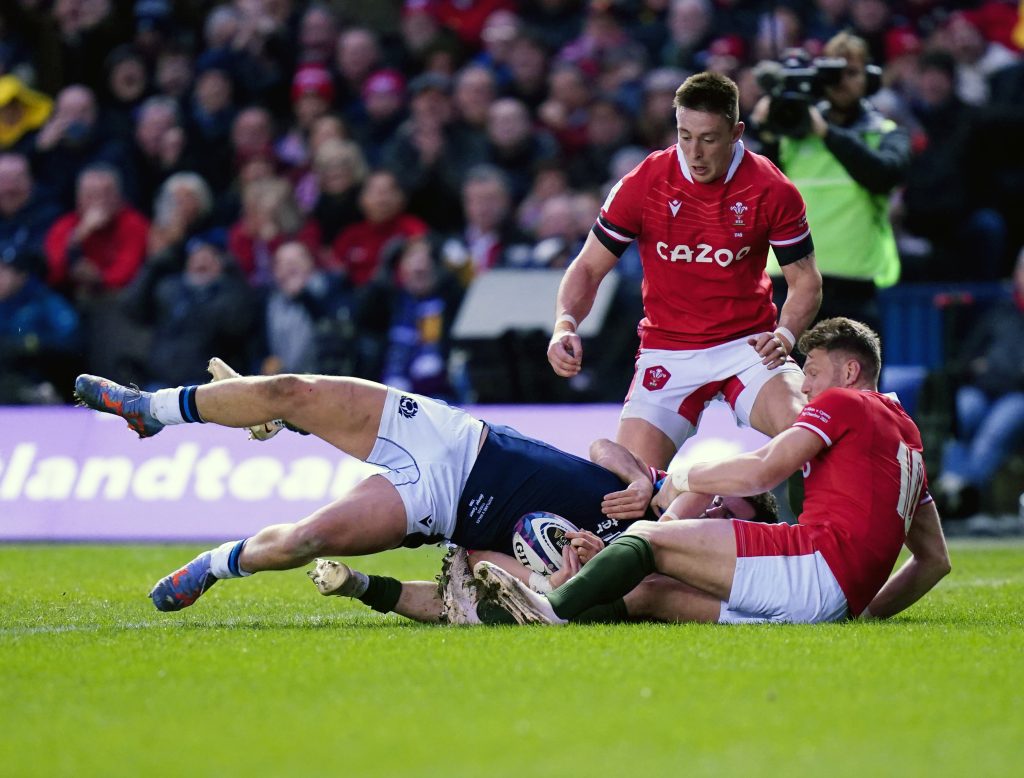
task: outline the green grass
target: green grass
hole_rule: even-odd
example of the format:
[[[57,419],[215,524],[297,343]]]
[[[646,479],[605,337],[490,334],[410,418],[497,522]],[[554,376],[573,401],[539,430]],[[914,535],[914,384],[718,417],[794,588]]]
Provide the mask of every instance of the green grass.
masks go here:
[[[892,622],[805,627],[740,627],[643,625],[566,628],[449,628],[415,625],[347,600],[320,598],[300,570],[219,584],[194,607],[179,614],[158,614],[145,596],[152,581],[195,555],[195,547],[0,545],[0,775],[147,776],[495,776],[858,775],[1019,775],[1024,755],[1024,544],[956,542],[952,547],[954,573],[920,604]],[[360,561],[363,570],[430,579],[438,568],[439,550],[398,551]]]

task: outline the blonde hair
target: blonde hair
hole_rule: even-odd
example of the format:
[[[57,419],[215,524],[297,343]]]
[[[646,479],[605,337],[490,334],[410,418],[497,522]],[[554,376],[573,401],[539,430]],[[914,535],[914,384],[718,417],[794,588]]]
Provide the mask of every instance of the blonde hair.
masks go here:
[[[828,57],[840,57],[848,60],[854,57],[858,58],[862,63],[867,64],[870,59],[869,49],[865,40],[846,31],[842,31],[831,38],[824,46],[823,53]]]
[[[243,195],[243,207],[248,209],[259,203],[263,205],[266,212],[271,213],[275,223],[283,233],[296,233],[301,227],[304,220],[297,202],[291,185],[283,178],[272,177],[259,179],[246,185]]]
[[[314,170],[321,175],[327,167],[334,163],[340,163],[348,169],[354,181],[359,184],[365,179],[368,172],[368,166],[360,148],[356,142],[332,139],[323,143],[316,153],[313,162]]]

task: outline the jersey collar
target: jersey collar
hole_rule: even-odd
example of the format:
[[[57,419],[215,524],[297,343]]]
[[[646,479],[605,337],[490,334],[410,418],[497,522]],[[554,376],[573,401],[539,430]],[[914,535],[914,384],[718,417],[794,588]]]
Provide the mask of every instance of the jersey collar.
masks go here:
[[[737,140],[734,146],[732,160],[726,175],[724,178],[724,183],[730,182],[734,176],[745,154],[745,148],[742,140]],[[690,183],[694,183],[683,153],[681,148],[677,142],[676,146],[677,156],[682,174]]]

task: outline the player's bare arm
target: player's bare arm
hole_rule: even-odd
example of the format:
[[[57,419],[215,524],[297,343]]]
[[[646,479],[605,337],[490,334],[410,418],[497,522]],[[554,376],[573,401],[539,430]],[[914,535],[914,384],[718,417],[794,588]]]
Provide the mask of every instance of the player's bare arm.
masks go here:
[[[860,618],[886,618],[894,615],[909,607],[931,590],[951,569],[949,555],[937,510],[933,501],[918,505],[904,544],[913,555],[886,583],[873,599]]]
[[[714,497],[714,495],[688,491],[680,492],[671,485],[671,478],[666,478],[664,484],[652,501],[652,510],[659,517],[659,521],[672,521],[681,519],[698,517],[703,514]]]
[[[681,468],[674,471],[663,487],[666,499],[684,491],[739,496],[748,496],[772,489],[815,456],[825,447],[825,443],[817,434],[799,427],[791,427],[757,450],[712,463],[697,463],[687,470]]]
[[[816,264],[815,255],[812,253],[803,258],[782,266],[782,272],[788,286],[787,296],[779,315],[779,327],[772,333],[763,333],[751,339],[751,343],[762,357],[764,364],[771,368],[780,366],[793,350],[799,337],[810,325],[820,308],[822,297],[822,278]]]
[[[591,232],[580,252],[567,269],[559,287],[556,304],[556,320],[547,354],[549,362],[557,375],[564,377],[571,377],[579,373],[582,365],[582,342],[576,331],[578,325],[589,314],[601,282],[617,263],[618,258],[600,243]]]
[[[642,461],[624,447],[608,439],[598,439],[590,445],[590,460],[611,471],[628,485],[625,489],[607,494],[602,502],[602,512],[611,518],[618,519],[631,519],[642,518],[647,512],[654,490],[654,472]]]

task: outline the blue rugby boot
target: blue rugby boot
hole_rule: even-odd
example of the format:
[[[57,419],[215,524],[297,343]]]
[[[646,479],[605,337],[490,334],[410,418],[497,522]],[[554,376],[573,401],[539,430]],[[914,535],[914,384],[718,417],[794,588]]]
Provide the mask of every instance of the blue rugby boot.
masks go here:
[[[211,571],[212,550],[203,553],[179,570],[164,577],[154,586],[149,595],[157,609],[164,612],[171,612],[180,610],[191,605],[218,580]]]
[[[97,376],[85,374],[78,376],[75,383],[75,398],[83,405],[98,411],[120,416],[126,420],[130,429],[134,431],[142,438],[153,436],[162,430],[165,425],[152,416],[150,411],[151,393],[142,391],[134,387],[127,387]]]

